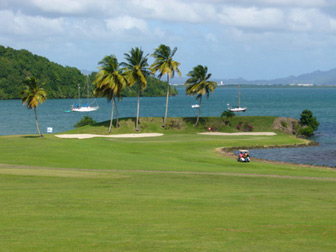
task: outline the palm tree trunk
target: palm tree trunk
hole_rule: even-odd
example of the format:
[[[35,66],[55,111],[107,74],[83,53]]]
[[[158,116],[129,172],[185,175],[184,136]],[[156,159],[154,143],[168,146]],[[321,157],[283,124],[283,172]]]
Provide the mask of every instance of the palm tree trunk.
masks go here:
[[[119,115],[118,117],[118,108],[116,100],[115,102],[116,112],[116,126],[114,127],[119,128],[119,124],[118,119]],[[115,100],[115,97],[114,99]]]
[[[40,131],[38,122],[36,108],[34,107],[35,120],[38,133],[40,137],[44,137],[43,136]]]
[[[195,127],[199,125],[198,124],[200,116],[201,106],[202,100],[202,96],[200,96],[200,100],[199,107],[198,115],[195,125],[194,124]]]
[[[164,128],[166,124],[166,121],[168,113],[168,109],[169,93],[170,89],[169,80],[169,74],[167,74],[167,82],[168,82],[167,86],[167,90],[166,103],[165,114],[162,126]]]
[[[138,128],[139,121],[140,105],[140,84],[138,84],[138,93],[137,108],[136,123],[136,125],[135,130],[138,131],[139,131],[139,126]]]
[[[111,114],[110,125],[109,126],[108,133],[112,132],[111,131],[113,120],[114,105],[115,103],[114,95],[113,93],[112,103]]]

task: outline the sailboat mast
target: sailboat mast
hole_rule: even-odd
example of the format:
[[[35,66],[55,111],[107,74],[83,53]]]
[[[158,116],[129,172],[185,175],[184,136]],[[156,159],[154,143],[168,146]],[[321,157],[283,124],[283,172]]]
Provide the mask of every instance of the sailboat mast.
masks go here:
[[[238,101],[238,106],[240,109],[240,84],[237,86],[239,86],[239,90]]]
[[[80,84],[78,84],[78,104],[80,104]]]
[[[89,75],[87,75],[87,103],[89,103]]]

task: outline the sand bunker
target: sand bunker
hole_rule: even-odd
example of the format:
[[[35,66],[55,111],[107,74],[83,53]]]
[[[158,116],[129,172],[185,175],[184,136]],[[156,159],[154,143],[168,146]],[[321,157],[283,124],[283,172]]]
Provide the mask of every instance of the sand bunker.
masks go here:
[[[204,133],[199,133],[197,134],[208,135],[225,136],[273,136],[277,134],[274,132],[243,132],[231,133],[213,132],[202,132]]]
[[[86,134],[67,134],[55,135],[56,137],[63,138],[69,138],[86,139],[96,137],[115,138],[132,138],[151,137],[155,137],[164,135],[161,133],[135,133],[133,134],[126,134],[108,135],[104,135]]]

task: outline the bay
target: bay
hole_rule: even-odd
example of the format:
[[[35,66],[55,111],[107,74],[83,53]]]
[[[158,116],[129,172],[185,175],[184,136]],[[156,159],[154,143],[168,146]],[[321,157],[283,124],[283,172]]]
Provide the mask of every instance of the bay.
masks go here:
[[[247,111],[241,115],[290,117],[299,119],[301,112],[305,109],[311,110],[320,123],[319,129],[312,139],[320,143],[320,146],[304,148],[275,149],[259,150],[251,150],[251,156],[265,159],[316,165],[336,166],[336,134],[335,130],[336,122],[336,111],[335,106],[336,88],[283,88],[271,87],[247,88],[241,87],[241,105],[248,107]],[[98,122],[109,120],[111,103],[107,103],[105,98],[98,98],[100,110],[89,113],[65,113],[78,100],[74,99],[66,99],[48,100],[37,108],[39,122],[42,133],[47,134],[47,127],[52,127],[54,134],[72,129],[74,124],[84,116],[89,115]],[[33,112],[22,105],[20,100],[1,100],[0,105],[0,135],[36,134],[36,129]],[[237,105],[238,97],[238,88],[218,87],[208,100],[203,98],[201,116],[220,116],[223,111],[227,109],[227,105]],[[169,117],[192,117],[197,116],[197,109],[192,109],[191,105],[197,103],[194,97],[186,96],[183,87],[178,87],[179,95],[170,98],[169,105]],[[140,116],[147,117],[163,117],[165,106],[165,97],[141,97],[140,102]],[[120,117],[135,117],[137,97],[129,97],[119,102],[119,111]]]

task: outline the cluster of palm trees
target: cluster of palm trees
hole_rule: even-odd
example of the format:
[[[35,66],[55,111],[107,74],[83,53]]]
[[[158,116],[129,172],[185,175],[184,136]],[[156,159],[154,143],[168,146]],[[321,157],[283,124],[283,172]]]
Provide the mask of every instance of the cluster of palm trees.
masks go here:
[[[167,75],[167,90],[165,112],[162,125],[165,128],[168,114],[168,106],[170,85],[170,81],[176,73],[181,76],[179,68],[180,63],[172,59],[177,51],[176,46],[172,51],[169,46],[162,44],[153,51],[155,52],[151,55],[154,59],[154,63],[149,67],[148,60],[149,54],[145,55],[141,48],[132,48],[129,52],[124,54],[125,58],[125,62],[119,63],[115,55],[105,56],[99,63],[99,71],[96,76],[94,82],[96,96],[106,97],[108,101],[112,101],[111,116],[108,132],[110,133],[113,126],[114,111],[116,111],[116,122],[115,127],[118,127],[118,109],[116,99],[120,100],[122,97],[122,90],[127,86],[131,86],[136,85],[138,93],[137,98],[137,111],[135,125],[135,130],[139,132],[140,98],[140,94],[142,90],[146,89],[147,83],[146,76],[158,74],[158,78],[161,79],[163,75]],[[190,77],[185,83],[187,95],[197,95],[196,99],[200,99],[198,115],[195,125],[197,127],[199,119],[202,101],[202,96],[206,94],[208,98],[211,91],[212,94],[218,83],[209,80],[211,76],[206,66],[198,65],[186,75]],[[35,120],[37,129],[40,136],[43,137],[41,133],[38,125],[36,109],[39,104],[44,102],[47,98],[46,93],[42,86],[35,77],[29,77],[23,82],[24,88],[20,95],[23,104],[27,104],[28,109],[34,108]]]
[[[118,127],[118,113],[115,98],[122,99],[121,92],[127,86],[137,85],[137,111],[135,125],[135,130],[139,131],[140,99],[140,94],[142,90],[146,89],[147,83],[146,77],[157,72],[160,79],[163,75],[167,74],[167,87],[166,110],[162,126],[165,127],[166,120],[168,112],[168,103],[170,84],[169,82],[176,72],[181,76],[181,73],[178,67],[180,63],[172,59],[178,48],[171,50],[170,47],[162,44],[156,49],[152,55],[156,61],[149,67],[148,60],[149,55],[144,55],[144,52],[138,47],[131,49],[129,53],[124,53],[126,62],[119,63],[115,55],[105,56],[102,61],[99,62],[100,70],[98,73],[94,82],[96,95],[105,97],[112,102],[111,117],[108,132],[111,132],[114,110],[116,108],[117,119],[115,127]]]
[[[126,62],[118,63],[117,59],[114,55],[106,56],[99,63],[100,69],[94,82],[96,95],[105,97],[112,102],[111,117],[108,132],[110,133],[113,126],[114,109],[117,115],[115,127],[118,127],[118,115],[117,104],[115,98],[122,99],[121,92],[127,86],[137,85],[138,94],[137,97],[137,111],[135,125],[135,130],[139,131],[140,96],[140,92],[146,88],[147,82],[146,77],[152,74],[158,73],[158,78],[161,79],[163,75],[167,75],[167,88],[165,112],[162,125],[165,128],[168,114],[170,81],[176,73],[181,76],[179,68],[180,63],[172,59],[177,51],[176,46],[172,51],[169,46],[162,44],[154,50],[154,54],[150,55],[154,58],[154,62],[150,67],[148,63],[148,54],[144,56],[144,52],[138,47],[131,49],[129,53],[124,53]],[[208,79],[212,76],[207,73],[208,67],[199,65],[192,69],[188,74],[189,78],[186,82],[187,87],[186,92],[187,95],[197,95],[196,99],[200,99],[199,110],[197,120],[195,125],[196,127],[199,121],[202,97],[206,93],[208,98],[211,91],[212,93],[218,84]]]

